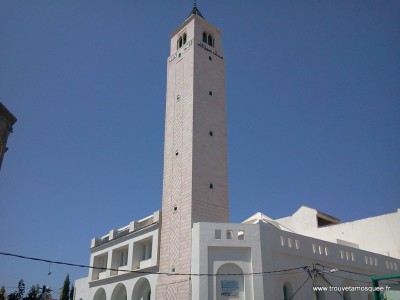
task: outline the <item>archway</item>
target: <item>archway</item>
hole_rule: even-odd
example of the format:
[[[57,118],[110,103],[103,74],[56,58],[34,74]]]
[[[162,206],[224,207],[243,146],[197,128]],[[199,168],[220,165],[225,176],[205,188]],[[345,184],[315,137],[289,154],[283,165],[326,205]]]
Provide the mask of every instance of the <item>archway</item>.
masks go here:
[[[106,293],[104,289],[103,288],[99,288],[94,295],[93,300],[106,300]]]
[[[244,277],[243,272],[240,267],[233,263],[226,263],[219,268],[217,272],[216,285],[216,291],[217,295],[216,299],[221,300],[225,300],[233,298],[245,300]]]
[[[145,278],[140,278],[135,285],[132,295],[132,300],[150,300],[151,298],[151,287],[149,281]]]
[[[127,293],[125,285],[121,283],[120,283],[118,284],[117,284],[113,291],[111,298],[111,300],[127,300]]]

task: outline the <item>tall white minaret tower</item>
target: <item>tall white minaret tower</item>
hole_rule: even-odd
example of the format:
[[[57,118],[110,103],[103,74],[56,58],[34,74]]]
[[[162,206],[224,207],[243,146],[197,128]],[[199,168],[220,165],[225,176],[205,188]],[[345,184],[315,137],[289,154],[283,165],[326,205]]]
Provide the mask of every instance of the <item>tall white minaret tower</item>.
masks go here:
[[[220,30],[206,21],[198,9],[195,2],[191,13],[183,23],[171,36],[170,56],[167,61],[167,83],[164,164],[161,239],[160,252],[160,273],[183,274],[174,276],[160,275],[156,293],[156,299],[174,300],[179,299],[186,300],[191,299],[191,280],[189,275],[191,271],[191,236],[193,222],[229,222],[228,184],[227,171],[226,108],[225,71]]]

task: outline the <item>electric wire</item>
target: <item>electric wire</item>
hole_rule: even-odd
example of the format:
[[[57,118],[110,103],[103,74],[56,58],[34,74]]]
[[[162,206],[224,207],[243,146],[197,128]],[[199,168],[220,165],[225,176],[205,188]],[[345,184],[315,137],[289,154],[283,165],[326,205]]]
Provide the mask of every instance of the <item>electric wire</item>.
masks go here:
[[[339,269],[335,267],[328,266],[317,263],[316,265],[324,267],[330,269],[337,269],[339,271],[352,274],[358,275],[366,277],[371,277],[375,275],[363,273],[352,271],[345,270],[343,269]]]
[[[139,270],[122,270],[115,268],[110,268],[98,267],[87,265],[71,263],[59,261],[55,261],[47,259],[32,257],[17,254],[2,252],[0,252],[0,255],[12,257],[29,260],[50,263],[60,265],[64,265],[73,267],[86,268],[100,270],[120,271],[125,272],[150,275],[151,274],[163,275],[172,276],[211,276],[209,277],[216,276],[237,276],[260,275],[266,275],[280,273],[297,270],[304,269],[308,267],[304,266],[293,268],[279,270],[258,272],[240,273],[227,273],[221,274],[199,273],[173,273],[159,272]]]
[[[298,289],[286,300],[291,300],[297,293],[306,283],[310,278],[311,277],[307,277],[306,279]]]
[[[375,275],[369,274],[357,272],[345,270],[343,269],[339,269],[335,267],[326,266],[318,263],[315,265],[317,265],[331,269],[335,269],[341,272],[350,273],[348,274],[353,274],[357,275],[371,278],[373,276],[377,276]],[[390,282],[396,285],[400,283],[399,282],[395,280],[391,279],[387,279],[384,281],[389,282]]]
[[[356,279],[345,277],[339,276],[335,274],[330,273],[326,273],[326,275],[327,275],[338,278],[343,279],[349,280],[362,283],[367,284],[371,284],[371,281],[356,280]]]
[[[325,277],[322,273],[317,273],[322,279],[326,281],[329,285],[330,286],[333,288],[334,287]],[[345,300],[347,300],[347,298],[346,298],[344,293],[342,294],[338,291],[336,291],[340,296],[342,298]]]

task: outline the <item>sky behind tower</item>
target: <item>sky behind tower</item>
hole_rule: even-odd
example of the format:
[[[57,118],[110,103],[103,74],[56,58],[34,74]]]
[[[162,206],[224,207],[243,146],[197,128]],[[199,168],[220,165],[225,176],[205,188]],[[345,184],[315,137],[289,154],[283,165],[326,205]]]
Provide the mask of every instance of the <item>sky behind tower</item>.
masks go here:
[[[0,174],[0,251],[88,265],[90,240],[161,209],[166,71],[170,34],[185,20],[192,8],[191,1],[93,1],[22,1],[0,0],[0,99],[17,118]],[[240,222],[259,211],[275,219],[290,215],[304,204],[339,218],[344,222],[396,211],[400,206],[400,39],[400,1],[217,1],[203,0],[197,4],[205,19],[222,30],[227,82],[228,152],[231,222]],[[28,289],[32,284],[46,284],[57,292],[68,272],[73,280],[87,275],[89,270],[52,265],[48,276],[49,264],[0,256],[0,285],[12,292],[21,278],[25,280]]]

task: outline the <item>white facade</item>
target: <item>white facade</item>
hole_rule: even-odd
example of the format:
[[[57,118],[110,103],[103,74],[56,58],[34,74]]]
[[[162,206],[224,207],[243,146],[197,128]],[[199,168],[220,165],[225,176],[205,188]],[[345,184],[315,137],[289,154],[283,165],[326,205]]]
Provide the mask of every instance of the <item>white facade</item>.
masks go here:
[[[308,237],[277,228],[276,224],[261,222],[255,224],[203,223],[195,224],[193,230],[193,240],[192,273],[197,274],[213,274],[213,276],[193,276],[193,300],[256,299],[289,299],[299,287],[300,289],[292,299],[313,299],[312,281],[306,267],[311,271],[314,263],[327,280],[326,282],[321,275],[317,276],[316,284],[329,287],[327,281],[334,287],[371,287],[370,277],[361,274],[381,275],[400,272],[400,260],[350,247]],[[367,291],[345,294],[346,299],[372,299],[372,293]],[[338,291],[319,292],[318,299],[340,299]],[[233,297],[225,296],[223,294],[235,293],[235,287],[238,294]],[[306,279],[310,278],[303,287],[301,287]]]
[[[335,218],[322,213],[312,208],[303,206],[291,216],[277,220],[279,223],[297,233],[323,240],[331,242],[350,246],[400,259],[400,209],[393,213],[368,218],[344,223],[338,223],[339,220]],[[331,219],[321,223],[321,219],[330,219]],[[332,218],[338,222],[331,222]]]
[[[90,266],[94,266],[89,271],[88,277],[75,281],[75,300],[109,300],[130,299],[151,300],[155,299],[155,290],[158,279],[159,253],[159,236],[160,210],[150,216],[138,221],[132,221],[129,225],[117,230],[112,230],[106,235],[100,238],[93,238],[91,244],[91,249]]]

